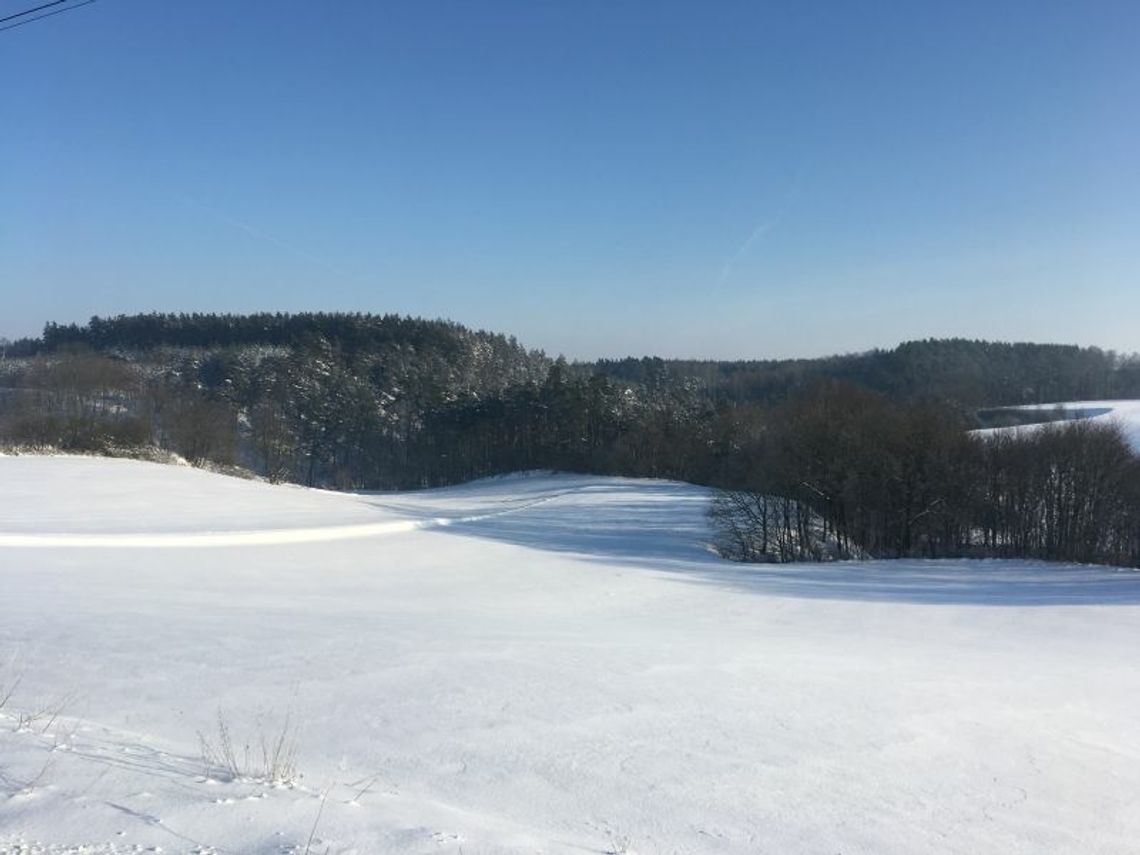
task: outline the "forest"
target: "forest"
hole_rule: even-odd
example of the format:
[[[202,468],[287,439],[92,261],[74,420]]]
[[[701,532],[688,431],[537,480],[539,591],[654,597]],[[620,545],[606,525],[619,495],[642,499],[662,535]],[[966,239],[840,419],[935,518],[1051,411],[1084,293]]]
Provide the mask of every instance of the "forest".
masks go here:
[[[523,347],[515,338],[449,323],[387,314],[161,314],[92,318],[85,326],[48,324],[40,338],[0,344],[0,441],[4,446],[122,454],[174,453],[191,462],[245,470],[268,479],[341,489],[389,489],[437,486],[518,470],[543,469],[685,480],[718,488],[712,511],[721,553],[745,561],[819,560],[863,556],[1016,556],[1140,565],[1140,463],[1113,428],[1087,424],[982,439],[967,432],[996,407],[1061,400],[1140,397],[1140,359],[1091,348],[949,339],[907,342],[894,349],[808,360],[708,362],[646,358],[574,363]]]

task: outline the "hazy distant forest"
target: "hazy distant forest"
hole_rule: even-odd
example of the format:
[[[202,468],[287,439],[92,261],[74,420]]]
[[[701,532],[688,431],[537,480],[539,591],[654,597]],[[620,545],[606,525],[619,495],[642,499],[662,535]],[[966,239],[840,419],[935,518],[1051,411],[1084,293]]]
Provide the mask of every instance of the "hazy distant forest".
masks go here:
[[[41,338],[0,343],[0,443],[14,447],[124,454],[175,453],[194,463],[239,467],[275,480],[344,489],[433,487],[516,470],[542,469],[688,480],[719,488],[712,512],[723,554],[743,560],[779,561],[867,556],[1021,556],[1140,565],[1140,461],[1113,427],[1086,424],[1016,437],[979,438],[966,432],[1004,417],[995,407],[1062,400],[1140,397],[1140,359],[1092,348],[954,340],[915,341],[887,350],[810,360],[707,362],[647,358],[572,364],[523,347],[515,339],[442,321],[357,314],[155,314],[92,319],[84,326],[48,324]]]

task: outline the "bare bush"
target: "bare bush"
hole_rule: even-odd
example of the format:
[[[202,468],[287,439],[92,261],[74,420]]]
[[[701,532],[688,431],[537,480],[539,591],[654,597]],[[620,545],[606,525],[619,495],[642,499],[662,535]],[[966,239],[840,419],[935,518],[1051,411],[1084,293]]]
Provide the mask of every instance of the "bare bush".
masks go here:
[[[280,727],[268,727],[262,716],[258,716],[253,732],[244,739],[236,739],[224,710],[218,709],[215,732],[209,733],[199,731],[198,736],[206,777],[227,782],[246,781],[262,783],[274,786],[293,786],[300,778],[296,765],[296,732],[290,712],[286,714]]]

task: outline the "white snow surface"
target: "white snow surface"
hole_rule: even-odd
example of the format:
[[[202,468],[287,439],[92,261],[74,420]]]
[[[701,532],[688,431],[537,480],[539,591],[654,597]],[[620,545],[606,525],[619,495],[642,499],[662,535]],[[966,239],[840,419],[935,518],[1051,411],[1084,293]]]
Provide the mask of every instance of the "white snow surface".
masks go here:
[[[704,489],[670,482],[532,474],[419,493],[348,495],[243,481],[182,468],[117,459],[11,457],[0,459],[0,699],[16,684],[0,714],[0,853],[640,853],[1135,853],[1140,835],[1140,666],[1140,574],[1128,570],[1022,562],[906,561],[772,567],[730,564],[708,552]],[[285,787],[205,775],[198,733],[214,734],[221,709],[239,746],[295,722],[299,781]]]
[[[1140,454],[1140,400],[1099,400],[1095,401],[1075,401],[1013,407],[1007,408],[1013,410],[1052,412],[1060,409],[1066,411],[1073,420],[1090,420],[1102,423],[1114,423],[1118,425],[1134,450]],[[974,433],[987,434],[998,432],[1011,432],[1016,433],[1036,430],[1042,428],[1041,424],[985,429]],[[1046,422],[1055,426],[1058,422]]]

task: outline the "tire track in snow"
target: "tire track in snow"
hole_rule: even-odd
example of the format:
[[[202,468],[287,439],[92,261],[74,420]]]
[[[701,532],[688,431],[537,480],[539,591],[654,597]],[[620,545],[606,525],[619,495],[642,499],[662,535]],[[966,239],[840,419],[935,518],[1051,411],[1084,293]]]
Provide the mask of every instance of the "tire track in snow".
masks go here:
[[[383,536],[481,521],[523,511],[570,494],[591,488],[587,486],[563,491],[503,510],[465,516],[418,519],[392,520],[381,522],[298,528],[195,532],[71,533],[64,532],[34,533],[0,533],[0,548],[203,548],[245,546],[285,545],[334,541]]]

